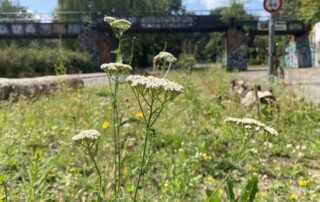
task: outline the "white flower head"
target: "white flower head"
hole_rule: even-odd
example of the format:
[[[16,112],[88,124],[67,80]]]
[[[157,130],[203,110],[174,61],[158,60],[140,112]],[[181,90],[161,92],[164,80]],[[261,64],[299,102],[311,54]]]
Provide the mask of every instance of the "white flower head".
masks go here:
[[[177,60],[171,53],[163,51],[162,51],[157,55],[155,56],[153,60],[154,62],[154,63],[160,60],[162,60],[166,62],[173,63],[177,61]]]
[[[129,29],[130,29],[131,25],[131,22],[127,20],[123,19],[117,19],[113,21],[110,24],[110,25],[116,34],[119,34],[120,36]]]
[[[119,63],[106,63],[101,65],[101,69],[106,73],[110,75],[121,74],[126,74],[131,73],[129,72],[133,69],[132,68],[130,65]]]
[[[239,125],[246,129],[250,129],[250,131],[253,127],[256,132],[262,130],[266,132],[271,135],[277,136],[278,134],[278,132],[274,129],[265,125],[265,124],[258,121],[254,119],[246,118],[241,119],[237,118],[229,117],[223,122],[228,123],[233,123],[237,125]]]
[[[108,23],[109,24],[114,21],[116,20],[116,18],[109,16],[105,16],[104,19],[104,21]]]
[[[162,93],[169,93],[171,97],[172,98],[173,98],[182,93],[184,88],[180,85],[175,82],[169,80],[164,78],[159,78],[152,76],[147,76],[147,77],[139,75],[131,75],[126,78],[126,79],[132,88],[136,88],[143,89],[149,91],[158,95]]]
[[[81,143],[83,141],[94,142],[98,140],[101,135],[101,133],[99,131],[92,129],[88,130],[85,130],[80,133],[79,134],[72,137],[72,141],[76,142],[77,143]]]

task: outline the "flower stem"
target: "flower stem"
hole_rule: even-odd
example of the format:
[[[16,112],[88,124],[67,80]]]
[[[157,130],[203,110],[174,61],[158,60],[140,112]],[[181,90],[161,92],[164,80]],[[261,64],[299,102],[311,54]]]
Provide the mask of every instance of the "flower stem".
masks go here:
[[[100,171],[96,162],[93,155],[92,156],[91,150],[88,146],[88,153],[91,159],[98,174],[99,178],[99,189],[97,201],[100,202],[101,200],[102,183],[102,179]]]
[[[232,169],[222,181],[216,188],[214,192],[212,193],[210,197],[207,201],[211,201],[212,197],[217,193],[220,188],[230,176],[235,169]]]
[[[163,77],[164,78],[165,78],[170,70],[172,63],[169,63],[169,65],[166,72]]]
[[[144,148],[142,158],[142,162],[141,160],[139,175],[135,190],[134,198],[134,202],[138,201],[136,200],[138,199],[136,199],[139,186],[141,178],[143,172],[141,171],[143,171],[143,167],[145,159],[147,144],[149,134],[149,130],[147,127],[147,131],[145,137]]]
[[[242,160],[240,159],[244,152],[245,147],[249,139],[245,138],[243,142],[240,150],[238,155],[237,156],[237,157],[233,164],[234,166],[229,172],[219,185],[217,186],[213,193],[212,193],[207,201],[210,201],[218,191],[222,185],[226,182],[233,172],[237,166]]]

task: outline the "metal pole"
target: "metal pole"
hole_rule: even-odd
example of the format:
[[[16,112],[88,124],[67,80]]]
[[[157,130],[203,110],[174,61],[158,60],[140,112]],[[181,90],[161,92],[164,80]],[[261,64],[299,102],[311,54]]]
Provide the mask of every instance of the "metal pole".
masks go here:
[[[275,32],[275,23],[274,14],[270,14],[269,25],[269,48],[268,53],[269,57],[268,59],[269,69],[268,73],[269,77],[271,76],[273,68],[274,63],[273,58],[274,53],[275,37],[274,38]]]

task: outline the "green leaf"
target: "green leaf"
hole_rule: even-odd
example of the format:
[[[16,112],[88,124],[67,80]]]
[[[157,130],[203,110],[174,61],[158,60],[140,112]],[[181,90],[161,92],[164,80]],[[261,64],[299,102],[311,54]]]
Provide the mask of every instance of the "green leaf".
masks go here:
[[[0,182],[1,184],[5,182],[6,176],[3,174],[1,174],[0,177]]]
[[[99,97],[106,97],[107,98],[112,97],[112,94],[108,92],[98,92],[96,95]]]
[[[120,125],[121,126],[122,126],[127,123],[143,123],[143,121],[139,119],[135,118],[131,118],[133,117],[130,118],[126,120],[121,122]]]
[[[258,191],[258,180],[257,176],[252,176],[250,180],[248,180],[247,184],[244,191],[239,200],[239,202],[252,202],[255,198],[256,194]]]
[[[220,198],[215,194],[209,201],[209,199],[213,193],[214,192],[210,190],[206,190],[207,200],[205,201],[210,202],[221,202]]]
[[[116,54],[120,54],[122,52],[118,49],[114,49],[116,50],[112,50],[111,53]]]
[[[235,196],[233,190],[233,182],[231,180],[227,180],[225,184],[225,190],[227,194],[227,196],[230,202],[235,201]]]

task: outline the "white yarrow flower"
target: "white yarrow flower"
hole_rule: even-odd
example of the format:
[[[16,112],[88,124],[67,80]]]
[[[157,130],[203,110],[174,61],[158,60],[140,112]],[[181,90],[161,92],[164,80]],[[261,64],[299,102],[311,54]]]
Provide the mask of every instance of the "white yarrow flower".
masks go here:
[[[234,123],[243,127],[246,129],[251,129],[251,127],[254,127],[255,129],[255,131],[263,130],[271,135],[277,136],[278,134],[278,132],[274,129],[265,125],[265,124],[258,121],[254,119],[246,118],[241,119],[237,118],[229,117],[227,118],[226,118],[224,122],[227,123]]]
[[[101,133],[99,131],[92,129],[88,130],[83,131],[77,135],[72,138],[72,141],[76,142],[89,141],[94,141],[98,140],[101,135]]]
[[[126,79],[132,87],[142,87],[149,90],[154,90],[160,92],[164,91],[171,92],[175,92],[179,94],[183,92],[184,87],[180,85],[175,82],[169,80],[164,78],[159,78],[152,76],[144,77],[146,76],[136,75],[130,75],[132,76],[128,76]]]
[[[173,63],[177,61],[177,59],[170,53],[165,51],[161,51],[158,55],[155,56],[153,60],[155,61],[153,62],[161,60],[171,63]]]
[[[116,20],[116,18],[109,16],[105,16],[104,19],[104,21],[110,24],[112,22]]]
[[[105,72],[112,75],[113,74],[128,74],[132,69],[133,68],[129,65],[121,63],[106,63],[101,65],[101,69]]]
[[[110,25],[114,30],[116,32],[121,35],[131,27],[131,22],[127,20],[123,19],[119,19],[112,21],[110,24]]]

